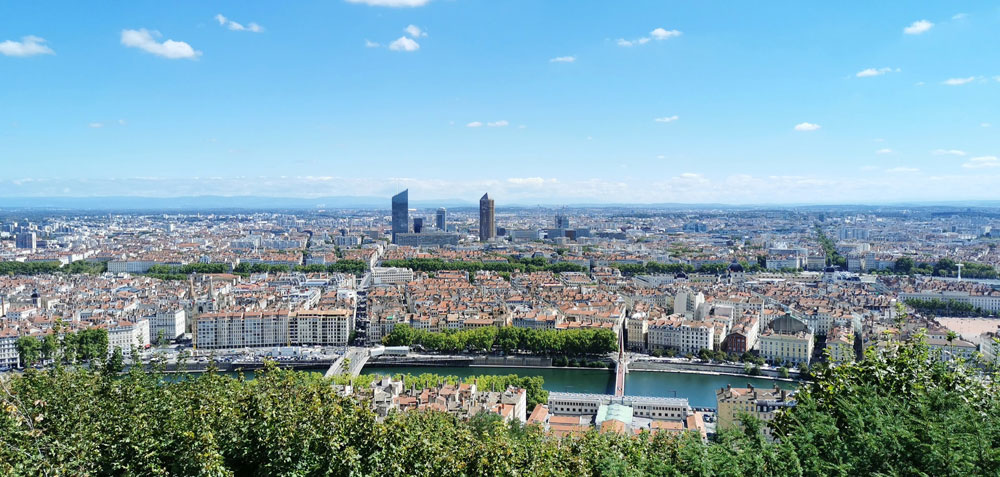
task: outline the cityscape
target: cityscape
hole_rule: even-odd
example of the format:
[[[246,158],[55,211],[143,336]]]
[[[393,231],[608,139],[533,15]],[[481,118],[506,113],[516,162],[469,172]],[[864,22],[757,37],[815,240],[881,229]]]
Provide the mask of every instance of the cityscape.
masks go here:
[[[1000,38],[1000,8],[987,2],[947,5],[729,5],[715,22],[709,5],[586,3],[574,11],[551,2],[488,3],[463,0],[336,0],[275,7],[263,4],[121,5],[100,20],[88,7],[67,2],[51,22],[37,6],[0,4],[0,72],[0,165],[0,458],[1,475],[588,475],[999,475],[1000,459],[1000,207],[995,106],[1000,99],[997,53],[983,47]],[[810,93],[770,75],[794,77],[813,86]],[[717,78],[740,70],[742,86]],[[772,54],[800,66],[776,69]],[[778,34],[772,16],[795,24]]]

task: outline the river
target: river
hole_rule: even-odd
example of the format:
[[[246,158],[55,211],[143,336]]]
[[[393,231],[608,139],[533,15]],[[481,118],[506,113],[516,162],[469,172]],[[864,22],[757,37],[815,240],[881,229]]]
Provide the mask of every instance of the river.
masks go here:
[[[796,383],[749,377],[645,371],[632,371],[626,377],[625,394],[632,395],[687,398],[692,407],[716,407],[715,391],[727,385],[746,387],[748,383],[758,387],[772,387],[777,383],[783,389],[795,389]],[[429,373],[462,377],[481,375],[499,375],[516,374],[522,376],[542,376],[545,390],[561,392],[610,393],[615,375],[611,371],[583,368],[515,368],[493,367],[446,367],[412,366],[408,367],[365,367],[362,372],[384,375]]]

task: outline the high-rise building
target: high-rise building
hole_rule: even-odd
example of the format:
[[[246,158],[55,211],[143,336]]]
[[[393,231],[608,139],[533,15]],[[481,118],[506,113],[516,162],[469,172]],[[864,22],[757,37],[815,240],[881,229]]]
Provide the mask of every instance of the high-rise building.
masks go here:
[[[480,200],[479,207],[479,232],[480,240],[485,242],[496,238],[496,234],[494,200],[489,198],[488,194],[484,194]]]
[[[396,235],[399,233],[408,233],[409,229],[408,200],[408,189],[392,197],[392,222],[391,226],[392,238],[394,244],[396,241]]]
[[[441,231],[447,231],[447,212],[446,208],[438,208],[436,214],[436,221],[435,226]]]
[[[21,249],[28,249],[32,250],[36,249],[37,243],[37,238],[35,232],[23,232],[16,235],[16,248]]]
[[[566,216],[558,213],[555,217],[555,229],[570,229],[570,219]]]
[[[413,232],[417,234],[421,233],[423,229],[424,221],[424,217],[414,217],[413,222]]]

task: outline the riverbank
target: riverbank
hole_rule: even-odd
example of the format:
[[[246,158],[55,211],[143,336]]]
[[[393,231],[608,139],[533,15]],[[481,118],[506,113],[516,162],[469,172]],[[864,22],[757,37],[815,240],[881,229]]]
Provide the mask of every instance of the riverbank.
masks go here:
[[[748,376],[743,365],[739,364],[711,363],[678,362],[662,360],[639,360],[629,364],[629,372],[638,371],[678,373],[731,376],[741,377]],[[789,378],[783,378],[779,376],[778,368],[768,367],[760,367],[761,375],[752,377],[763,379],[784,380],[791,382],[800,381],[798,370],[788,368]]]

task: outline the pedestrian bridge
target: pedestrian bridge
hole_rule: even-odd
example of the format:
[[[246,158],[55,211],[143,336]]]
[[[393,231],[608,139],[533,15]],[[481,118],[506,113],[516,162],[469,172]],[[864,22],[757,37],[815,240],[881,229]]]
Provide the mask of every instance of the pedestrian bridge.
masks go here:
[[[338,374],[346,374],[355,377],[359,375],[370,357],[370,352],[368,348],[358,347],[351,347],[346,354],[337,359],[330,367],[327,371],[324,376],[328,378]]]

